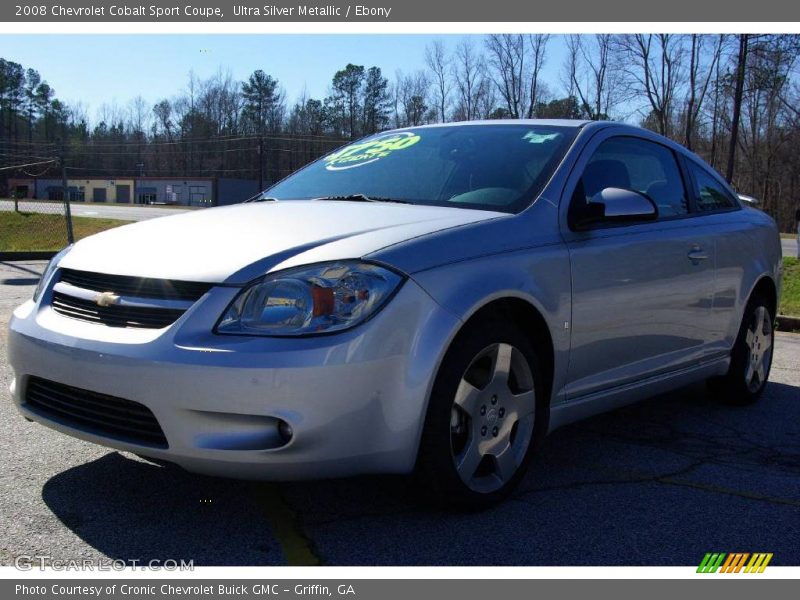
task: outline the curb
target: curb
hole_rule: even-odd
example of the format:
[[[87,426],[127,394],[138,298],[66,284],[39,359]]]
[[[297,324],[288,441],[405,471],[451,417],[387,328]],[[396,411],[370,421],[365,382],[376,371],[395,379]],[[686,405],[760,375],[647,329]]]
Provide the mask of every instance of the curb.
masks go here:
[[[800,317],[784,315],[778,315],[776,318],[776,322],[779,330],[782,331],[800,331]]]

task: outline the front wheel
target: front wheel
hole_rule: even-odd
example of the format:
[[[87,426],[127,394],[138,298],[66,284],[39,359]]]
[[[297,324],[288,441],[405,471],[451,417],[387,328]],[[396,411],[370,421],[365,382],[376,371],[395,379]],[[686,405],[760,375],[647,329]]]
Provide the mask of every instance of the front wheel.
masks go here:
[[[491,321],[476,325],[459,335],[446,356],[436,380],[430,401],[418,463],[425,484],[440,503],[461,508],[476,509],[492,505],[510,493],[524,475],[534,447],[546,432],[547,406],[536,352],[529,340],[505,321]]]
[[[730,368],[725,376],[710,380],[709,384],[715,395],[724,403],[734,405],[746,405],[755,402],[763,392],[767,382],[772,364],[774,340],[773,317],[770,305],[763,297],[754,296],[747,304],[741,326],[731,356]]]

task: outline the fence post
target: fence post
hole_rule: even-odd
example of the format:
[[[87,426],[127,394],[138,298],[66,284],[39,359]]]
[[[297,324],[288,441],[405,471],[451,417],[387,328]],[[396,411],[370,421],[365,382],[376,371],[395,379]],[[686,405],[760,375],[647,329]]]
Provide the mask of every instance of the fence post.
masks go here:
[[[63,197],[66,223],[68,244],[74,243],[74,237],[70,201],[66,165],[66,142],[62,140],[60,160],[62,169],[62,175]]]
[[[259,173],[259,191],[264,191],[264,160],[263,155],[264,151],[263,142],[263,136],[260,132],[259,136],[258,147]]]

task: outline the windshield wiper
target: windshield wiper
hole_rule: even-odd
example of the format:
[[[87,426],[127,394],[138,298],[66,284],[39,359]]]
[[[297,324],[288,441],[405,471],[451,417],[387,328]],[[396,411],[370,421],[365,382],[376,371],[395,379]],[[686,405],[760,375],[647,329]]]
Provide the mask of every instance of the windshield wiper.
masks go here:
[[[270,197],[265,195],[262,192],[249,198],[241,202],[243,203],[262,202],[273,201],[277,201],[277,198]]]
[[[411,204],[411,202],[394,198],[374,196],[369,196],[365,194],[358,193],[356,194],[327,196],[315,198],[312,200],[319,201],[347,201],[370,202],[381,202],[405,204]]]

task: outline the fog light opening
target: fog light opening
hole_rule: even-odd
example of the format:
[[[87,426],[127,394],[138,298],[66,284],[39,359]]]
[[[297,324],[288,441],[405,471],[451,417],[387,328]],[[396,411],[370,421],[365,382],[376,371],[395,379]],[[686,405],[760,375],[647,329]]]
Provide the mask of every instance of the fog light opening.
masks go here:
[[[281,420],[279,421],[278,430],[280,435],[285,445],[289,443],[293,436],[293,429],[290,424],[285,421]]]

